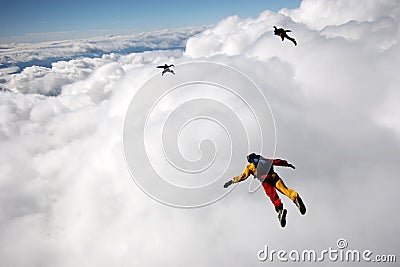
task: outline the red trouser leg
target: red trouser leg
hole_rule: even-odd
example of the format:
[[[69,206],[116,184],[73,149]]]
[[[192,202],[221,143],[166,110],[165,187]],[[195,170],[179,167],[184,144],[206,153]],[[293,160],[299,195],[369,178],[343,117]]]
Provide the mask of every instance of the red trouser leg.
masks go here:
[[[265,192],[267,194],[274,206],[276,211],[277,211],[283,208],[283,205],[276,191],[275,186],[272,185],[265,182],[263,182],[262,185]]]

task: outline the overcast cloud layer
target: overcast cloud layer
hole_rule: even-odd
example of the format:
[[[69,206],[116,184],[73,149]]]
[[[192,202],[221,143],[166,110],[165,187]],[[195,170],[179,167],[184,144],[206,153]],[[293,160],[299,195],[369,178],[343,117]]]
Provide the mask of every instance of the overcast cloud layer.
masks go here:
[[[215,26],[189,39],[184,51],[177,49],[125,54],[109,53],[97,58],[81,57],[72,60],[55,62],[49,67],[32,66],[16,72],[8,67],[0,69],[0,177],[0,266],[260,266],[271,263],[258,261],[256,253],[266,245],[271,249],[314,249],[318,251],[335,246],[337,238],[346,238],[350,249],[370,249],[376,254],[398,254],[400,229],[397,195],[399,186],[400,122],[399,64],[400,60],[400,3],[394,0],[336,1],[304,0],[299,9],[274,12],[266,10],[256,18],[227,17]],[[308,214],[302,217],[288,198],[281,198],[288,210],[288,223],[285,229],[280,228],[273,207],[261,189],[254,194],[247,194],[248,182],[239,185],[225,198],[211,206],[190,210],[172,208],[156,202],[143,193],[131,179],[124,160],[122,138],[124,115],[132,98],[147,79],[158,72],[156,65],[170,62],[177,64],[198,60],[209,60],[234,66],[254,80],[266,96],[272,108],[277,128],[277,157],[286,159],[296,166],[296,170],[276,168],[287,185],[299,191],[308,208]],[[273,25],[289,28],[298,42],[298,47],[273,35]],[[33,52],[24,50],[10,54],[9,62],[23,62],[34,57]],[[235,159],[244,169],[246,162],[244,156]],[[282,263],[293,266],[308,266],[309,263]],[[369,266],[396,266],[390,263],[375,264]],[[176,35],[187,36],[191,34],[186,31]],[[77,43],[85,47],[91,43]]]

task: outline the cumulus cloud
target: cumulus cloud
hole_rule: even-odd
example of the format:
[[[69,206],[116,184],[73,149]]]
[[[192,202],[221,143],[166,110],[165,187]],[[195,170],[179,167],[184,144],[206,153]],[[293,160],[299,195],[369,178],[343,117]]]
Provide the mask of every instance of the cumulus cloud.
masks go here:
[[[340,237],[346,238],[351,249],[371,249],[377,254],[397,254],[400,219],[397,213],[396,190],[400,185],[397,159],[400,151],[399,96],[398,90],[399,44],[399,4],[395,1],[335,1],[328,2],[304,0],[298,9],[273,12],[266,10],[256,18],[229,17],[188,40],[185,51],[172,50],[125,54],[110,53],[97,58],[85,57],[56,62],[49,67],[32,66],[15,73],[13,69],[2,68],[0,86],[8,90],[0,93],[0,263],[5,266],[114,266],[175,266],[189,263],[195,266],[241,266],[263,264],[257,261],[257,251],[267,245],[272,249],[328,249]],[[174,209],[160,204],[147,197],[133,182],[125,165],[122,144],[122,135],[124,116],[130,102],[144,82],[157,72],[156,65],[171,62],[176,64],[198,60],[209,60],[231,65],[244,72],[256,82],[268,99],[275,117],[277,128],[277,156],[293,162],[297,170],[278,169],[287,185],[299,191],[309,209],[307,216],[300,216],[290,200],[282,198],[289,212],[287,228],[280,229],[272,205],[261,190],[251,195],[247,193],[248,182],[238,185],[229,196],[210,206],[193,210]],[[299,43],[297,47],[273,35],[272,25],[288,27]],[[89,41],[75,50],[92,49]],[[33,57],[28,50],[21,61]],[[147,36],[151,41],[156,42],[158,37]],[[244,155],[236,161],[245,163]]]
[[[383,17],[389,17],[398,18],[399,8],[398,4],[396,0],[386,1],[388,0],[380,0],[376,1],[370,0],[364,0],[360,5],[359,1],[354,0],[346,1],[345,0],[326,3],[315,0],[307,0],[301,2],[300,8],[291,10],[284,9],[279,12],[291,17],[294,21],[304,23],[312,29],[316,29],[319,30],[329,25],[341,25],[351,21],[374,21]]]

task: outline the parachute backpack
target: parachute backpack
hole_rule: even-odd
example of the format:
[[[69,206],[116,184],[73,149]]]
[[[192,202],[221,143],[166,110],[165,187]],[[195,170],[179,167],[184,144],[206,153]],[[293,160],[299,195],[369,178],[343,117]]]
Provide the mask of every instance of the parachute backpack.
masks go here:
[[[272,166],[272,162],[269,160],[261,156],[254,153],[252,153],[247,156],[247,159],[249,163],[253,163],[255,166],[257,171],[255,177],[256,178],[260,180],[262,182],[265,178],[264,176],[270,172]]]

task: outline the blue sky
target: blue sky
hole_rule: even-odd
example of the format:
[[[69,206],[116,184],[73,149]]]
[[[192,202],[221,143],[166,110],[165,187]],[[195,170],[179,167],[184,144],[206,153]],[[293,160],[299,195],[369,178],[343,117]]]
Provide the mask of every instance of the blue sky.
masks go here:
[[[242,17],[257,16],[261,11],[268,9],[276,11],[284,7],[291,8],[298,7],[301,1],[297,0],[252,0],[248,1],[230,0],[220,0],[184,1],[174,0],[162,1],[158,0],[148,1],[129,1],[125,0],[105,1],[81,0],[59,1],[50,1],[46,0],[30,1],[25,0],[21,1],[5,1],[1,4],[0,19],[0,39],[19,39],[10,37],[19,36],[21,40],[50,39],[62,35],[80,35],[89,37],[104,34],[137,32],[168,28],[173,28],[214,24],[219,20],[229,15],[237,14]]]

